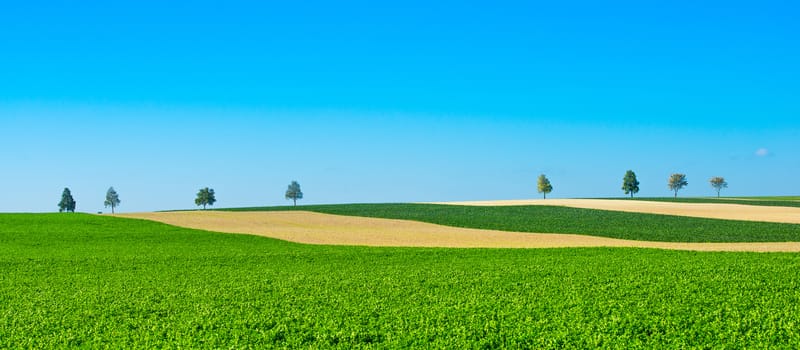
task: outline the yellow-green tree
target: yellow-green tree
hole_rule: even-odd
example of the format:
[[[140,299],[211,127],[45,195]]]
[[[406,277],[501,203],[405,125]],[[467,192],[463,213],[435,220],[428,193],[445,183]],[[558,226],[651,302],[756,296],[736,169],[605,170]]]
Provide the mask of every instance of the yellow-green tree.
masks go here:
[[[725,181],[724,177],[713,177],[709,180],[711,185],[714,189],[716,189],[718,197],[720,197],[720,192],[722,188],[727,188],[728,186],[727,182]]]
[[[679,190],[688,185],[685,174],[675,173],[669,176],[668,183],[668,188],[674,192],[675,199]]]
[[[551,192],[553,188],[549,180],[544,174],[542,174],[538,177],[537,184],[537,190],[538,192],[543,194],[543,198],[546,199],[546,195]]]

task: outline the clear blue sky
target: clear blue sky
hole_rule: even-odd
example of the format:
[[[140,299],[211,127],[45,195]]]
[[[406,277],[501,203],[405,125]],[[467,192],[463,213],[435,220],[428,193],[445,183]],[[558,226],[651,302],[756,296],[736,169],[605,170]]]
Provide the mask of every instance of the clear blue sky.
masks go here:
[[[0,163],[0,211],[54,211],[63,187],[71,187],[80,211],[99,212],[108,186],[117,188],[125,211],[189,208],[199,187],[215,188],[219,207],[287,204],[282,195],[291,180],[299,181],[306,196],[301,203],[384,202],[535,198],[537,175],[546,173],[555,187],[551,197],[620,196],[623,173],[632,168],[641,180],[641,196],[669,196],[667,177],[674,172],[687,173],[689,185],[680,196],[711,196],[710,176],[725,176],[730,185],[726,195],[800,195],[800,23],[800,5],[792,1],[687,1],[431,2],[427,1],[365,2],[119,1],[32,1],[7,2],[0,9]]]

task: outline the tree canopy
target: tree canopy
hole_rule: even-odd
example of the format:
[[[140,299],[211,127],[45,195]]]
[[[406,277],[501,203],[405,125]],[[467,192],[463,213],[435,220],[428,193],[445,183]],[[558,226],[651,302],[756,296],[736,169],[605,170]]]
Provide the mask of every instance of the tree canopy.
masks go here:
[[[669,176],[668,183],[668,188],[674,192],[674,197],[676,197],[679,190],[688,185],[685,174],[675,173]]]
[[[542,174],[538,177],[537,184],[537,190],[538,192],[543,194],[543,198],[546,199],[546,195],[551,192],[553,188],[549,180],[544,174]]]
[[[202,205],[205,211],[207,205],[213,205],[216,201],[214,189],[210,189],[207,187],[200,189],[195,200],[195,204],[199,206]]]
[[[294,204],[295,207],[296,205],[296,201],[303,198],[303,194],[300,187],[299,183],[297,181],[293,181],[289,184],[285,194],[285,198],[293,200]]]
[[[64,188],[61,200],[58,205],[59,207],[59,212],[63,212],[67,211],[70,212],[74,212],[76,207],[76,202],[72,196],[69,188]]]
[[[713,177],[708,181],[710,181],[710,185],[717,191],[717,196],[720,197],[720,192],[722,188],[727,188],[728,184],[724,178],[725,177]]]
[[[115,211],[115,207],[119,206],[121,202],[117,193],[113,187],[113,186],[108,189],[106,196],[105,202],[104,203],[105,207],[109,207],[110,206],[112,210],[112,215]]]
[[[639,182],[636,177],[636,174],[632,170],[628,170],[625,174],[623,180],[622,189],[625,194],[630,194],[631,198],[633,198],[634,194],[639,191]]]

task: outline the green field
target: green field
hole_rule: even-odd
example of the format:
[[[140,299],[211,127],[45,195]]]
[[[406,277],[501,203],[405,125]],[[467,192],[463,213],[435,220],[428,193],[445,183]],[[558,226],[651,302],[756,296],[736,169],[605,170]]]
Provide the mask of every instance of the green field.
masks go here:
[[[800,196],[755,196],[751,197],[731,197],[729,198],[740,199],[764,200],[790,201],[800,201]]]
[[[672,197],[653,197],[631,198],[601,198],[604,199],[627,200],[652,201],[686,203],[714,203],[750,205],[769,206],[800,207],[800,197],[796,196],[778,196],[774,197],[724,197],[720,198],[712,197],[680,197],[676,198]]]
[[[0,214],[0,348],[106,347],[113,348],[230,348],[234,347],[371,348],[475,348],[714,347],[748,348],[761,347],[800,348],[800,254],[764,253],[705,253],[635,249],[441,249],[308,246],[254,236],[223,234],[178,228],[146,221],[77,214]]]
[[[236,211],[250,211],[305,210],[331,214],[413,220],[450,226],[522,232],[581,234],[635,240],[675,242],[767,242],[800,241],[800,224],[767,223],[711,219],[573,208],[554,206],[507,206],[485,207],[426,204],[346,204],[342,205],[315,205],[292,207],[272,207],[225,209]]]

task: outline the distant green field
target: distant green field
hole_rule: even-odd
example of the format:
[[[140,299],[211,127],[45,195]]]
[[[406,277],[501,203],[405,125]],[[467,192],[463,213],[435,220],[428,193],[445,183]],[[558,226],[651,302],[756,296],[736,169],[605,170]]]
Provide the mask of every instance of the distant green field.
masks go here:
[[[706,253],[636,249],[434,249],[307,246],[253,236],[212,233],[178,228],[152,222],[79,214],[0,214],[0,348],[272,348],[452,348],[642,348],[730,347],[735,348],[800,348],[800,254],[762,253]]]
[[[765,200],[770,201],[768,200],[781,201],[800,201],[800,196],[754,196],[752,197],[728,197],[726,198],[742,199],[761,200]],[[725,198],[727,197],[722,197]]]
[[[315,205],[292,207],[272,207],[225,209],[235,211],[248,211],[307,210],[323,213],[355,216],[413,220],[449,226],[522,232],[555,233],[569,233],[637,240],[676,242],[763,242],[800,241],[800,225],[794,224],[768,223],[696,218],[573,208],[554,206],[508,206],[486,207],[421,204],[344,204],[340,205]]]
[[[736,204],[748,205],[771,206],[800,207],[800,197],[790,196],[782,196],[780,197],[724,197],[720,198],[712,197],[688,197],[684,198],[662,197],[623,198],[618,197],[612,198],[603,198],[606,199],[628,200],[649,201],[670,202],[685,203],[713,203]]]

